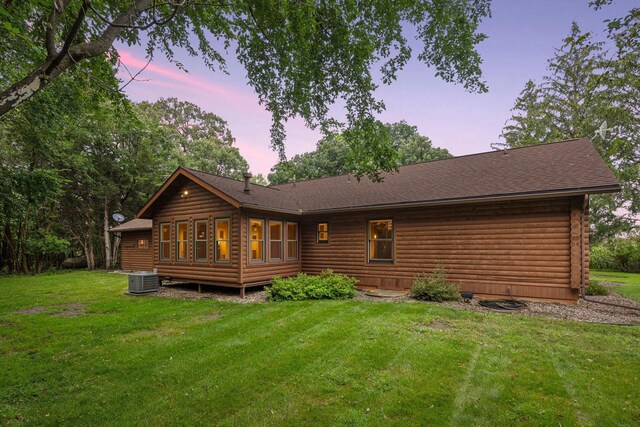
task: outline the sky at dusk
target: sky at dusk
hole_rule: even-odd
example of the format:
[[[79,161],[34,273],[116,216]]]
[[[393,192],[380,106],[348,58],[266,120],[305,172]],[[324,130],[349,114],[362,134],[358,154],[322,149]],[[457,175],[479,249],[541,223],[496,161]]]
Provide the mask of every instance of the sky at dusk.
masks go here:
[[[389,86],[381,85],[376,94],[386,105],[386,111],[378,117],[385,122],[405,121],[417,126],[420,133],[431,138],[435,146],[447,148],[454,156],[490,150],[490,144],[496,141],[516,99],[528,79],[539,81],[546,71],[547,61],[568,34],[572,21],[577,21],[582,30],[603,36],[605,19],[624,16],[635,2],[628,0],[619,0],[597,12],[588,7],[588,0],[494,0],[492,4],[492,17],[484,21],[480,29],[489,37],[477,47],[483,59],[483,75],[489,87],[489,93],[471,95],[460,86],[445,83],[433,75],[435,71],[414,59],[399,74],[397,80]],[[197,104],[204,110],[215,113],[227,121],[241,153],[248,161],[252,172],[266,175],[277,160],[277,155],[269,147],[270,114],[258,103],[258,98],[247,82],[245,71],[230,52],[227,58],[230,75],[211,71],[200,60],[178,53],[175,58],[188,68],[186,73],[167,61],[158,53],[151,64],[124,90],[133,101],[154,101],[162,97],[174,97]],[[320,136],[319,132],[307,129],[301,119],[288,122],[286,150],[288,156],[313,150]],[[118,46],[122,61],[133,74],[146,65],[144,47]],[[419,43],[413,41],[414,53],[420,50]],[[121,69],[120,77],[128,81],[128,75]],[[334,114],[340,119],[342,111],[336,110]]]

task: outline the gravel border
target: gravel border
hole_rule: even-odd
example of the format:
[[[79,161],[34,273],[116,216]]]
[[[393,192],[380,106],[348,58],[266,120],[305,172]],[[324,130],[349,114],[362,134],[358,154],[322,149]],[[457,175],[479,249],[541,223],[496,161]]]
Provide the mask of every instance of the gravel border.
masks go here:
[[[245,298],[240,298],[240,290],[237,288],[229,288],[214,286],[202,286],[202,293],[197,293],[198,286],[194,284],[181,284],[167,285],[163,284],[160,288],[158,292],[152,295],[159,297],[175,298],[185,300],[212,299],[221,301],[248,304],[249,303],[267,303],[266,293],[263,287],[253,287],[245,289]]]
[[[516,311],[499,312],[508,315],[541,317],[585,322],[624,325],[640,325],[640,311],[605,305],[580,299],[576,305],[547,302],[539,302],[525,301],[527,305],[524,309]],[[187,300],[206,299],[246,304],[251,303],[267,303],[266,293],[263,287],[247,288],[244,299],[240,297],[239,289],[208,286],[203,287],[203,293],[197,293],[197,285],[188,284],[163,285],[155,296]],[[358,301],[370,301],[384,303],[410,303],[427,304],[486,313],[497,312],[479,305],[479,299],[475,298],[469,303],[459,302],[446,302],[438,303],[417,301],[406,295],[399,297],[385,298],[366,295],[364,291],[358,291],[354,299]],[[613,292],[607,296],[593,296],[589,298],[594,300],[631,306],[640,308],[640,302],[628,299]],[[615,283],[600,282],[608,286],[613,287]]]

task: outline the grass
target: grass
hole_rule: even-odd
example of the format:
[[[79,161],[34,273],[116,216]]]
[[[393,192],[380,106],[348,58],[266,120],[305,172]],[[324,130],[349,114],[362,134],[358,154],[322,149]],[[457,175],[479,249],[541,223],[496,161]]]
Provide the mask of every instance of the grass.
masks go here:
[[[459,311],[428,304],[355,301],[315,301],[256,304],[223,303],[211,300],[184,300],[125,296],[126,277],[116,274],[77,272],[62,274],[0,278],[0,424],[9,425],[371,425],[634,425],[640,424],[640,328],[600,325],[508,315]],[[86,313],[74,317],[55,314],[83,307]],[[29,314],[19,311],[40,306]]]
[[[595,280],[620,283],[620,285],[615,287],[613,290],[622,295],[635,300],[640,301],[640,273],[628,273],[616,271],[594,270],[590,270],[590,277]]]

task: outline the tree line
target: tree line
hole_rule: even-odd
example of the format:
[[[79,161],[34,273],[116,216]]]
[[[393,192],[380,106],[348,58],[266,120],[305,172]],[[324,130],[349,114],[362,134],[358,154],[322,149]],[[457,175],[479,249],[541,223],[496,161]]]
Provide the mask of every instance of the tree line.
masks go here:
[[[99,86],[83,73],[77,72],[62,76],[34,98],[8,114],[0,123],[0,222],[2,238],[0,242],[0,272],[39,272],[59,265],[64,258],[73,254],[86,256],[88,268],[111,268],[118,263],[119,239],[107,232],[114,224],[112,214],[119,211],[129,220],[178,164],[221,175],[240,179],[249,166],[234,144],[234,139],[225,121],[214,114],[203,111],[195,105],[172,98],[153,102],[132,103],[120,94],[114,100],[113,93],[104,86],[104,75]],[[111,64],[104,63],[104,72],[110,74],[112,88],[117,85]]]

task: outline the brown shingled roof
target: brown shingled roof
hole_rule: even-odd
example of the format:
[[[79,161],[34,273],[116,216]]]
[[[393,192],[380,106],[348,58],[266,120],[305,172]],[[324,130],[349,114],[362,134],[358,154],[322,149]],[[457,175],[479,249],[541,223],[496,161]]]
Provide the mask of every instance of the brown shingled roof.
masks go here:
[[[131,220],[117,226],[113,227],[108,231],[113,232],[123,232],[134,231],[151,230],[152,226],[152,220],[148,219],[142,219],[136,218]]]
[[[238,202],[241,206],[261,208],[268,208],[295,212],[299,212],[300,208],[290,193],[274,187],[263,186],[256,184],[250,184],[250,193],[244,192],[244,181],[242,181],[198,171],[194,169],[183,167],[182,169],[194,175]]]
[[[588,139],[579,139],[499,151],[493,151],[402,166],[397,173],[385,173],[383,183],[376,183],[366,178],[359,181],[346,175],[322,178],[267,187],[250,183],[250,193],[244,192],[244,182],[207,173],[188,168],[179,168],[137,215],[144,216],[157,197],[175,177],[182,175],[196,181],[227,200],[235,206],[303,214],[330,211],[427,204],[439,204],[492,199],[540,197],[555,194],[579,194],[602,193],[619,191],[621,186]]]
[[[330,177],[275,186],[274,187],[290,194],[297,200],[305,213],[379,206],[407,205],[423,203],[452,202],[479,199],[521,197],[561,192],[570,193],[595,193],[619,191],[620,185],[588,139],[573,140],[500,151],[494,151],[415,164],[400,167],[398,173],[385,173],[383,183],[375,183],[366,178],[359,181],[343,176]]]

